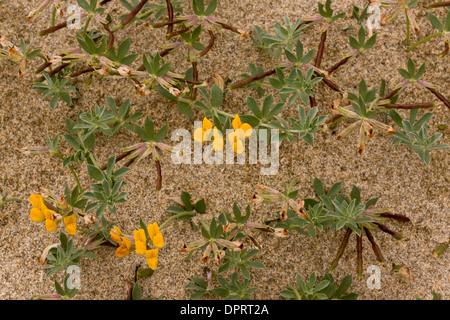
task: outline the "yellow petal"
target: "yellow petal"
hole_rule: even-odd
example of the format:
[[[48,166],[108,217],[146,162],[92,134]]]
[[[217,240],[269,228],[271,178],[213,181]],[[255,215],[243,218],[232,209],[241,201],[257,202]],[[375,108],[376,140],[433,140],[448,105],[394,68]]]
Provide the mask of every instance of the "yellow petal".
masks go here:
[[[239,138],[236,132],[237,131],[232,131],[234,132],[230,132],[227,137],[228,137],[228,139],[231,144],[234,144],[237,140],[238,142]]]
[[[30,212],[30,216],[33,221],[39,223],[45,220],[45,217],[41,209],[37,208],[32,208]]]
[[[138,241],[136,242],[135,243],[136,253],[141,255],[145,253],[146,249],[146,244],[144,242]]]
[[[134,230],[134,238],[135,242],[146,242],[146,237],[144,229],[140,229],[138,230]]]
[[[235,117],[232,122],[232,125],[235,130],[239,129],[242,123],[241,122],[240,118],[238,114],[236,114]]]
[[[66,224],[66,231],[71,235],[75,235],[77,230],[77,228],[76,223],[72,223],[70,224]]]
[[[240,127],[240,129],[242,129],[244,133],[244,138],[248,138],[252,133],[252,127],[247,123],[243,123]]]
[[[57,226],[57,225],[56,221],[49,219],[47,219],[45,223],[47,233],[48,232],[52,232],[56,230]]]
[[[160,233],[159,228],[156,222],[155,222],[152,224],[147,226],[147,229],[150,237],[153,242],[153,240],[154,236]]]
[[[72,215],[65,217],[64,217],[63,221],[64,219],[64,224],[67,225],[76,223],[76,214],[72,214]]]
[[[236,153],[238,154],[242,154],[244,150],[244,148],[243,144],[241,140],[237,140],[234,144],[233,148]]]
[[[155,235],[152,240],[154,246],[158,248],[160,248],[164,247],[164,243],[163,236],[161,233],[159,233]]]
[[[218,138],[214,138],[213,145],[214,150],[216,151],[220,151],[222,150],[224,145],[224,141],[223,141],[222,137]]]
[[[55,212],[52,210],[45,208],[43,211],[44,215],[47,220],[54,220],[53,215],[54,217]]]
[[[155,270],[158,262],[158,257],[157,259],[158,253],[158,249],[154,249],[150,250],[146,250],[145,253],[146,259],[149,266],[152,270]]]
[[[45,206],[43,197],[41,195],[33,194],[31,196],[30,194],[29,200],[33,207],[36,208],[43,209]]]
[[[120,236],[122,233],[120,229],[116,226],[114,226],[112,230],[110,232],[110,236],[113,241],[120,245],[122,244],[122,240]]]
[[[116,256],[120,257],[124,257],[127,256],[130,252],[130,248],[131,244],[129,240],[125,237],[123,239],[123,243],[116,251]]]
[[[203,130],[205,131],[211,129],[212,129],[213,126],[211,121],[209,121],[206,117],[203,119],[202,126]]]
[[[203,128],[197,128],[196,130],[195,128],[194,135],[194,140],[201,143],[203,142],[204,130]]]

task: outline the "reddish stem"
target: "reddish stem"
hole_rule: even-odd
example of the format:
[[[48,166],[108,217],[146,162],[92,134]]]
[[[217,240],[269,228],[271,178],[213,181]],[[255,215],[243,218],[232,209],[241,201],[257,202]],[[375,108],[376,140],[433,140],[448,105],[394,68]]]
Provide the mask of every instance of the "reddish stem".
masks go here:
[[[357,236],[356,239],[357,257],[357,271],[358,279],[361,279],[363,271],[363,261],[362,250],[363,252],[362,238],[361,236]]]
[[[147,2],[149,0],[141,0],[141,1],[132,11],[132,12],[121,21],[121,25],[124,26],[130,22],[139,12]]]
[[[450,6],[450,1],[443,1],[445,2],[434,3],[429,5],[428,8],[434,8],[443,7]]]
[[[342,241],[340,245],[336,256],[332,263],[329,272],[330,273],[337,267],[338,263],[344,252],[348,243],[350,235],[351,235],[352,231],[350,228],[347,228],[346,232]]]
[[[257,81],[273,74],[275,74],[276,70],[274,69],[271,70],[254,76],[238,81],[230,86],[231,89],[235,89],[238,88],[243,87],[255,81]]]
[[[59,30],[67,27],[67,21],[64,22],[59,24],[44,30],[40,31],[38,35],[40,36],[44,36],[48,34],[53,33]]]
[[[193,81],[199,82],[198,81],[198,63],[196,62],[192,62],[193,74]],[[193,102],[196,98],[197,92],[197,88],[193,87],[193,89],[190,98]]]
[[[327,30],[323,31],[321,36],[321,40],[319,44],[318,50],[315,61],[315,66],[318,68],[320,68],[324,52],[325,44],[327,37]]]
[[[401,235],[398,233],[389,229],[389,228],[384,225],[379,223],[375,223],[380,230],[391,235],[392,236],[396,239],[399,240],[403,239],[402,235]]]
[[[353,56],[354,55],[351,55],[343,59],[327,70],[328,75],[332,74],[335,71],[339,68],[347,63]]]
[[[450,102],[441,94],[434,89],[430,87],[425,87],[431,92],[440,100],[450,109]]]
[[[74,77],[76,77],[82,75],[82,74],[90,72],[95,71],[95,69],[91,67],[90,67],[83,69],[75,72],[69,75],[69,76],[73,78]]]
[[[50,76],[54,75],[59,72],[71,64],[69,63],[65,63],[61,65],[54,69],[48,73]],[[46,79],[42,76],[35,80],[35,82],[41,82],[45,80]]]
[[[174,14],[173,7],[171,3],[171,0],[166,0],[167,9],[168,13],[169,24],[167,26],[167,35],[171,34],[173,31],[173,24],[171,23],[169,23],[173,21]]]
[[[427,108],[431,108],[436,107],[436,104],[430,103],[420,103],[418,104],[390,104],[382,105],[383,108],[395,109],[408,109]]]
[[[159,160],[155,160],[155,164],[157,169],[156,189],[157,192],[160,191],[160,190],[162,186],[162,178],[161,165]]]
[[[208,32],[210,36],[210,40],[207,47],[206,47],[200,52],[200,56],[203,56],[207,54],[210,50],[214,44],[215,42],[215,38],[214,33],[210,30],[208,30]]]

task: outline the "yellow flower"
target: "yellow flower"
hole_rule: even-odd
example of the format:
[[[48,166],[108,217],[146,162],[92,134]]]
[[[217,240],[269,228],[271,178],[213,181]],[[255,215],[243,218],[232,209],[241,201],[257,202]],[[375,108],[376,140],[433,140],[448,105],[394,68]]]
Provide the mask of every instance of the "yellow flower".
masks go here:
[[[136,252],[138,254],[145,254],[146,248],[146,237],[144,229],[134,230],[134,236]]]
[[[154,249],[150,250],[146,250],[145,253],[146,259],[149,266],[152,270],[155,270],[158,262],[158,257],[157,259],[158,253],[158,249]]]
[[[47,232],[52,232],[56,230],[57,226],[57,222],[54,218],[54,216],[55,212],[49,209],[45,208],[44,211],[44,215],[46,220],[45,224]]]
[[[33,194],[29,196],[29,200],[33,207],[30,212],[30,216],[33,221],[39,223],[45,220],[44,212],[43,212],[46,208],[43,197],[41,195]]]
[[[162,248],[164,246],[164,242],[163,235],[160,233],[159,228],[156,222],[155,221],[152,225],[148,225],[148,227],[147,227],[149,235],[154,246],[158,248]]]
[[[232,144],[234,152],[239,154],[243,153],[244,149],[244,146],[242,140],[243,140],[249,137],[252,133],[252,127],[247,123],[242,123],[240,119],[238,114],[236,114],[234,120],[232,121],[232,125],[234,129],[234,131],[228,134],[228,138],[230,143]]]
[[[214,127],[213,132],[213,147],[215,151],[220,151],[223,149],[224,143],[222,135],[217,128],[218,127]]]
[[[249,137],[252,133],[252,127],[247,123],[242,123],[238,114],[236,114],[234,120],[232,121],[232,125],[237,135],[240,139],[244,139]]]
[[[194,140],[201,143],[207,141],[207,138],[210,133],[212,128],[213,128],[212,122],[210,121],[205,117],[203,120],[201,128],[197,128],[194,132]]]
[[[72,214],[72,215],[65,217],[64,218],[64,223],[66,227],[66,231],[71,235],[75,235],[77,230],[76,221],[76,214]]]
[[[120,245],[122,245],[122,237],[121,239],[122,234],[121,230],[116,226],[114,226],[113,229],[111,229],[110,233],[111,239],[115,242]]]
[[[130,252],[131,242],[126,238],[128,237],[123,237],[123,241],[122,239],[119,239],[121,243],[121,245],[116,251],[116,256],[117,256],[121,258],[127,256]]]

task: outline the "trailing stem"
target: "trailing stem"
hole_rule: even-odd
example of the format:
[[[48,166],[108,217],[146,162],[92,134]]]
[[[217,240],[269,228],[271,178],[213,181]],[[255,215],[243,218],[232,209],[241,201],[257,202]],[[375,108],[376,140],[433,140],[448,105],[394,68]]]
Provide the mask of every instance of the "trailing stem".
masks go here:
[[[139,12],[147,2],[149,0],[141,0],[139,4],[132,10],[132,12],[121,21],[121,25],[122,27],[128,24]]]

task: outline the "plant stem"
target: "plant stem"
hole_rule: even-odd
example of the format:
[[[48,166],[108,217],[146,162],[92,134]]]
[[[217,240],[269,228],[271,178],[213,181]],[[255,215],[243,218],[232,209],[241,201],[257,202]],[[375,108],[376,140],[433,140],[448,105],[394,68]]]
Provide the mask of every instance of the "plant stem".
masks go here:
[[[407,8],[405,8],[405,14],[407,27],[406,44],[408,46],[409,46],[410,34],[410,20],[408,15]]]
[[[170,222],[176,219],[180,218],[184,216],[192,216],[193,214],[193,212],[181,212],[180,214],[174,215],[169,218],[162,224],[159,227],[160,230],[164,229],[168,224]]]
[[[55,26],[56,14],[56,6],[53,6],[52,15],[51,26],[53,27]]]
[[[72,165],[69,164],[67,167],[69,168],[71,172],[74,177],[78,187],[80,194],[83,192],[83,188],[82,187],[79,179],[77,174],[73,168]],[[64,160],[64,158],[61,154],[54,152],[53,155],[54,155],[59,158],[59,159]]]
[[[234,89],[238,88],[243,87],[255,81],[257,81],[271,75],[275,74],[276,70],[274,69],[273,69],[266,72],[247,78],[236,82],[229,87],[230,89]]]
[[[315,63],[314,65],[318,68],[320,68],[323,56],[325,45],[325,44],[327,37],[327,29],[326,29],[322,32],[321,36],[321,40],[319,44],[318,51],[316,56]]]
[[[353,56],[353,54],[344,58],[340,61],[327,70],[328,74],[329,75],[335,71],[339,68],[347,63]]]
[[[156,187],[156,191],[159,192],[162,186],[162,176],[160,160],[158,158],[156,161],[155,159],[155,163],[157,171]]]
[[[141,0],[139,4],[133,9],[131,13],[122,20],[120,26],[122,27],[128,24],[139,12],[147,2],[149,0]]]
[[[171,34],[173,31],[173,24],[171,23],[173,20],[174,13],[172,3],[171,5],[171,0],[166,0],[166,4],[168,13],[169,24],[167,26],[167,35]]]
[[[410,220],[409,218],[403,215],[396,214],[387,212],[388,213],[381,213],[379,216],[381,217],[388,218],[396,220],[405,222],[409,222]]]
[[[443,7],[450,6],[450,1],[443,1],[445,2],[434,3],[429,5],[428,8],[434,8]]]
[[[92,18],[93,17],[89,15],[87,20],[83,28],[82,34],[85,35],[87,31],[87,29],[89,25]]]
[[[352,231],[350,228],[347,228],[346,232],[342,241],[340,245],[336,256],[332,263],[332,264],[328,272],[330,273],[337,267],[338,263],[344,252],[348,243],[350,235],[351,235]]]
[[[201,51],[199,55],[200,57],[206,55],[210,50],[214,44],[215,42],[215,38],[214,33],[210,30],[208,30],[208,32],[210,36],[210,40],[207,46]]]
[[[59,24],[43,30],[38,33],[39,36],[44,36],[48,34],[53,33],[59,30],[67,27],[67,21],[64,22]]]
[[[193,74],[193,81],[199,82],[198,81],[198,67],[197,69],[198,63],[195,61],[192,62]],[[197,89],[198,88],[193,87],[192,92],[190,96],[190,99],[194,101],[195,99],[196,101]]]
[[[409,52],[413,50],[417,47],[425,42],[430,40],[443,34],[442,32],[438,32],[438,33],[433,34],[421,40],[412,46],[407,49],[406,51]]]
[[[362,242],[362,238],[361,236],[357,236],[356,239],[357,257],[357,272],[358,280],[360,280],[362,276],[363,270],[363,258],[362,253],[363,249]]]
[[[71,64],[69,63],[65,63],[61,65],[49,72],[49,76],[51,76],[59,72]],[[46,79],[42,76],[38,78],[33,82],[41,82],[45,80]]]
[[[385,260],[378,245],[377,244],[370,231],[368,228],[364,227],[363,229],[364,229],[366,235],[372,246],[372,248],[375,254],[378,261],[382,263],[386,262],[385,261]]]
[[[437,106],[436,104],[430,103],[420,103],[418,104],[390,104],[382,105],[383,108],[394,109],[408,109],[427,108],[433,108]]]

